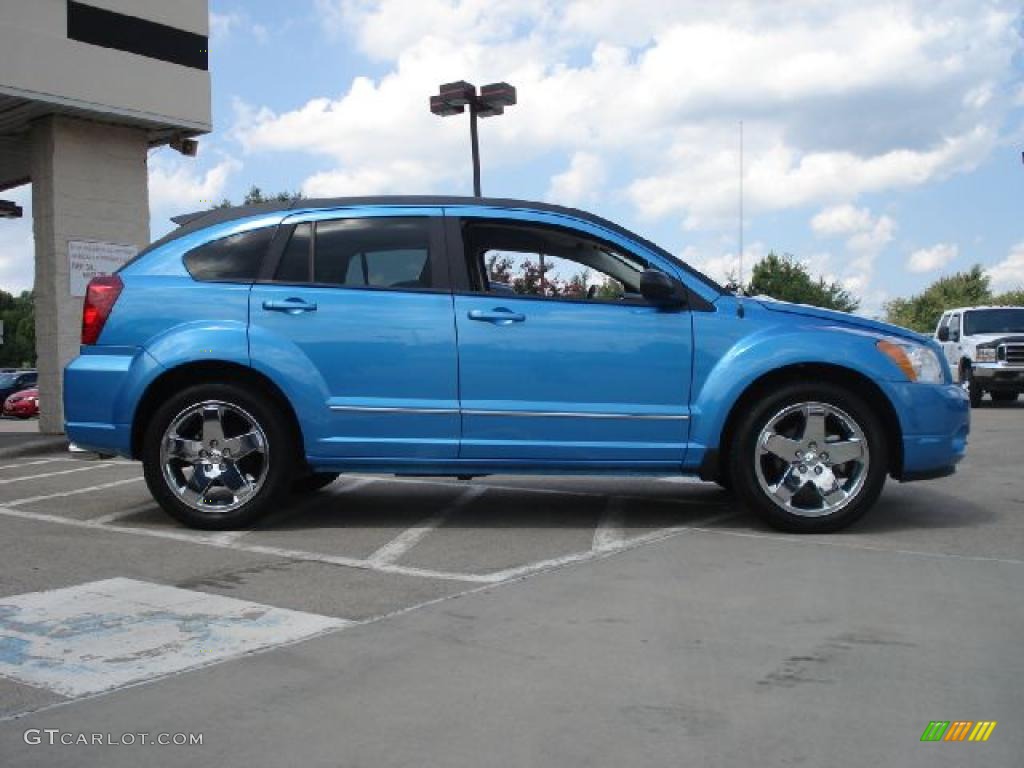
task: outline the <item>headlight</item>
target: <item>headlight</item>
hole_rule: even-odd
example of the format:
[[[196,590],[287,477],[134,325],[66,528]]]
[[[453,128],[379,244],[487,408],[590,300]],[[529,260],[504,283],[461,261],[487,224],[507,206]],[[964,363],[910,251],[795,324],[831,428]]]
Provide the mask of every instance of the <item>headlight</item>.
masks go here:
[[[898,340],[880,340],[876,345],[879,350],[893,361],[907,377],[911,381],[931,383],[942,383],[943,379],[942,367],[938,357],[933,350],[923,345],[908,341]]]
[[[979,347],[976,349],[975,362],[996,362],[996,349],[993,347]]]

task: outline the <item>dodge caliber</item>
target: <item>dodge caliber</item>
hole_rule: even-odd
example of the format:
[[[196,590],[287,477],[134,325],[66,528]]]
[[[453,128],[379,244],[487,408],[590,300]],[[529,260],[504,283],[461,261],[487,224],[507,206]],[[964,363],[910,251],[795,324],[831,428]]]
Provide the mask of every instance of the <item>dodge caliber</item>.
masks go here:
[[[934,341],[902,328],[847,314],[731,294],[663,249],[614,223],[578,210],[515,200],[403,197],[292,202],[209,211],[177,218],[179,228],[146,249],[114,275],[93,278],[84,299],[81,354],[65,368],[65,415],[68,438],[85,449],[141,460],[149,489],[164,510],[186,525],[209,529],[244,527],[285,501],[288,493],[321,489],[345,472],[473,477],[491,474],[694,475],[731,489],[742,504],[775,527],[794,532],[830,532],[852,523],[875,503],[887,478],[906,481],[949,475],[965,452],[969,426],[968,399]]]

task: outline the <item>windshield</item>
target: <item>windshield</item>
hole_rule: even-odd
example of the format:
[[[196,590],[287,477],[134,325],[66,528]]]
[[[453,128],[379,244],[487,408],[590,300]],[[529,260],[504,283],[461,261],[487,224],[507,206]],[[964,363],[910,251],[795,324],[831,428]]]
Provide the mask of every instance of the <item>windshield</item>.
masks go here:
[[[995,310],[973,311],[965,312],[964,329],[965,335],[1004,333],[1024,333],[1024,308],[1009,308]]]
[[[14,386],[17,377],[16,374],[0,374],[0,388],[5,387],[9,387]]]

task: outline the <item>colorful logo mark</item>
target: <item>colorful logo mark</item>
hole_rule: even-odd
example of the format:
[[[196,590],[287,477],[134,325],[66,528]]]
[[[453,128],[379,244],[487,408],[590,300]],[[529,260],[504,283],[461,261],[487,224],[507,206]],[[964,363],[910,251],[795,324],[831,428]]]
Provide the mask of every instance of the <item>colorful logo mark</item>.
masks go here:
[[[997,725],[997,721],[930,721],[919,741],[926,742],[949,741],[970,741],[983,742],[988,740]]]

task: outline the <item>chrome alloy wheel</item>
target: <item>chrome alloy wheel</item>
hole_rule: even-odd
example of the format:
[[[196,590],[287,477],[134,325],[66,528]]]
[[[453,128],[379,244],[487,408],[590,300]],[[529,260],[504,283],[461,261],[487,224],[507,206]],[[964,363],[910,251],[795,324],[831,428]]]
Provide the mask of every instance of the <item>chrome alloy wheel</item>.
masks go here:
[[[866,482],[870,459],[868,442],[861,427],[847,414],[833,405],[817,402],[805,402],[786,407],[769,420],[758,436],[755,459],[757,479],[762,489],[777,506],[795,515],[806,517],[823,517],[840,511],[854,500]]]
[[[166,483],[181,501],[193,509],[205,513],[227,513],[243,505],[258,492],[264,483],[269,465],[269,445],[263,429],[245,410],[233,404],[212,400],[191,406],[177,415],[165,431],[160,443],[161,465]]]

